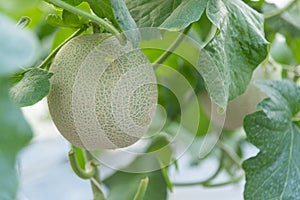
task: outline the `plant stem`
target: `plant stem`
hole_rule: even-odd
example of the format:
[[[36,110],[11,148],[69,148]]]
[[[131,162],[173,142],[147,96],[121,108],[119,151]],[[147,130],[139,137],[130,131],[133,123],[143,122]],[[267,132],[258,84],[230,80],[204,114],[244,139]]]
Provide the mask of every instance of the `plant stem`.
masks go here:
[[[95,174],[96,173],[95,166],[89,165],[91,166],[87,167],[89,169],[86,171],[80,168],[80,166],[79,166],[76,158],[75,153],[73,149],[72,148],[69,152],[69,161],[71,166],[73,170],[77,176],[83,179],[88,179],[92,178]]]
[[[192,26],[190,26],[185,29],[184,30],[176,39],[170,46],[160,57],[155,60],[153,64],[152,64],[154,69],[157,69],[160,65],[161,64],[165,62],[172,53],[180,44],[183,40],[185,36],[189,31],[191,27]]]
[[[228,145],[221,141],[219,141],[218,144],[220,148],[228,158],[232,160],[236,166],[237,165],[240,168],[242,168],[241,164],[242,162],[240,158]]]
[[[90,20],[96,23],[105,28],[105,29],[113,34],[119,34],[119,31],[111,24],[107,21],[95,15],[93,15],[89,13],[79,9],[71,5],[60,0],[46,0],[49,2],[66,10],[74,14],[81,16]]]
[[[221,183],[217,183],[215,184],[209,183],[212,181],[205,181],[207,180],[203,181],[196,182],[184,183],[173,183],[173,186],[183,187],[190,186],[200,185],[204,187],[219,187],[224,186],[235,183],[239,182],[244,176],[244,173],[242,173],[242,174],[236,177],[234,177],[227,181]]]
[[[91,179],[91,185],[94,197],[93,199],[96,200],[106,200],[106,199],[102,190],[100,186],[101,185],[100,174],[98,167],[95,167],[95,173],[93,177]],[[95,163],[95,165],[100,165],[98,164],[100,163],[96,164],[97,161],[94,158],[92,154],[88,151],[85,151],[86,158],[87,160]]]
[[[297,2],[297,0],[293,0],[291,1],[283,7],[279,9],[269,13],[266,13],[264,17],[265,19],[269,19],[276,16],[280,15],[290,8],[292,5],[293,7],[293,4]]]
[[[224,155],[222,151],[221,154],[221,158],[218,168],[213,175],[212,175],[208,178],[202,181],[191,182],[187,183],[173,183],[173,186],[178,186],[183,187],[188,186],[203,185],[207,184],[213,180],[215,178],[216,178],[221,171],[223,167]]]
[[[147,177],[143,179],[142,179],[140,183],[139,187],[133,200],[143,200],[145,193],[146,192],[149,180],[149,178]]]
[[[218,183],[214,184],[206,183],[201,186],[206,187],[218,187],[225,186],[230,184],[237,183],[244,177],[244,173],[242,173],[242,174],[236,177],[234,177],[228,181],[222,182],[223,183]]]
[[[64,45],[70,40],[75,37],[79,35],[86,30],[87,27],[84,27],[79,29],[75,32],[68,38],[62,43],[53,50],[44,60],[44,61],[37,67],[43,69],[47,69],[47,70],[49,69],[48,65],[52,60],[63,45]]]

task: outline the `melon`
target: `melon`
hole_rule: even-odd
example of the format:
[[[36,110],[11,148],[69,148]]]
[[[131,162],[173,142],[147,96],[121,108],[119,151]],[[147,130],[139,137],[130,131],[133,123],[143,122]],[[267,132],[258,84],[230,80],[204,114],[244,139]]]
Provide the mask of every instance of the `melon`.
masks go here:
[[[133,48],[129,41],[120,43],[117,37],[104,33],[99,34],[93,34],[83,35],[76,37],[71,40],[60,49],[50,67],[50,71],[53,75],[50,80],[51,84],[50,92],[47,99],[50,113],[52,119],[59,131],[69,142],[78,147],[90,150],[113,149],[127,147],[137,142],[147,131],[154,116],[157,103],[157,87],[155,75],[151,64],[147,58],[139,48]]]
[[[216,110],[211,111],[212,104],[211,100],[209,96],[206,91],[200,94],[200,98],[202,105],[203,109],[208,116],[212,116],[211,121],[213,124],[226,130],[234,130],[243,126],[243,121],[246,115],[250,114],[257,111],[257,104],[261,102],[263,99],[267,98],[267,95],[252,84],[254,82],[257,80],[263,80],[267,79],[274,80],[281,80],[281,69],[274,68],[270,66],[262,67],[264,66],[259,66],[254,72],[251,81],[246,90],[243,94],[232,101],[227,105],[225,116],[223,116]],[[213,107],[218,107],[215,103]],[[224,122],[224,117],[226,118]]]

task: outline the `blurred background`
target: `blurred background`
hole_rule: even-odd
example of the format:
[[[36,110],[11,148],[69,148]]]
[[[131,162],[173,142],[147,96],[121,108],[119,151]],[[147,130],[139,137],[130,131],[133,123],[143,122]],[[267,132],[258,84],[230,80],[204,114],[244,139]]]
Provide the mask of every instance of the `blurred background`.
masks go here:
[[[92,199],[92,195],[90,183],[77,177],[72,170],[68,162],[67,154],[71,147],[69,143],[61,136],[51,120],[48,110],[46,100],[44,99],[35,105],[22,108],[25,117],[33,129],[34,137],[29,146],[24,149],[19,156],[18,171],[20,178],[20,185],[19,200],[64,200],[68,199],[75,200],[79,200]],[[47,24],[42,22],[45,18],[45,13],[53,12],[51,8],[45,4],[41,4],[38,0],[23,1],[19,0],[8,1],[0,0],[1,13],[17,21],[23,15],[29,15],[32,19],[29,27],[37,33],[40,41],[40,46],[39,57],[44,57],[50,50],[54,48],[73,32],[67,28],[63,28],[59,30],[55,29]],[[171,200],[181,200],[185,199],[192,200],[204,199],[211,200],[239,200],[243,199],[243,193],[244,181],[243,180],[234,184],[221,187],[211,188],[205,188],[200,186],[178,187],[174,187],[174,192],[169,192],[168,197]],[[172,182],[189,182],[198,181],[207,178],[217,169],[218,163],[215,157],[205,159],[205,161],[198,165],[190,164],[194,156],[190,153],[185,153],[178,161],[178,171],[173,165],[169,170],[169,175]],[[254,147],[248,143],[242,144],[243,150],[243,160],[255,155],[259,151]],[[100,165],[101,179],[104,179],[115,172],[114,170],[104,165]],[[275,3],[280,9],[290,1],[280,0],[269,0],[270,3]],[[221,173],[216,180],[221,182],[227,178],[227,173]],[[242,138],[245,137],[244,133],[242,129],[238,129],[235,134]]]

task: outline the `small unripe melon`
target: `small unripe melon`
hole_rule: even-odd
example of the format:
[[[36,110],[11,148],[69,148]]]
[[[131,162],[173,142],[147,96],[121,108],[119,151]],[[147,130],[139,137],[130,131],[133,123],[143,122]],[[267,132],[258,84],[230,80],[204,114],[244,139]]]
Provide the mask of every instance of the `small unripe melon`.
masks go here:
[[[157,101],[157,88],[155,75],[151,64],[147,58],[140,49],[133,48],[129,41],[125,44],[121,44],[117,38],[108,34],[94,34],[78,36],[74,38],[61,48],[57,54],[49,70],[54,74],[51,78],[51,85],[50,92],[48,96],[48,105],[51,116],[56,126],[62,135],[74,145],[83,148],[90,150],[101,149],[112,149],[126,147],[133,144],[139,140],[148,129],[155,112]]]

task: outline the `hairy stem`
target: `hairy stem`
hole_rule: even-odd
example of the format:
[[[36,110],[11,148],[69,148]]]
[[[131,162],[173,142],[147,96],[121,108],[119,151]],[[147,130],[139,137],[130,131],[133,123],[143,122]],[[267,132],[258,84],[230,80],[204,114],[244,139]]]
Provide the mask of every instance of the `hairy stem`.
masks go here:
[[[87,27],[84,27],[79,29],[75,32],[68,38],[62,43],[53,50],[44,60],[38,67],[39,68],[43,69],[47,69],[48,71],[49,67],[48,64],[50,63],[62,46],[66,44],[68,41],[75,37],[79,35],[86,30]]]
[[[165,62],[176,48],[178,47],[183,40],[185,36],[189,31],[191,27],[192,26],[190,26],[185,29],[184,30],[176,39],[170,46],[160,57],[155,60],[153,64],[152,64],[154,69],[157,69],[160,65],[161,64]]]
[[[118,29],[114,27],[114,26],[107,21],[95,15],[93,15],[89,13],[79,9],[71,5],[60,0],[46,0],[49,2],[66,10],[74,14],[81,16],[90,20],[101,26],[106,30],[113,34],[119,34],[119,33]]]
[[[101,188],[100,171],[99,172],[98,166],[95,167],[95,173],[91,179],[91,185],[94,197],[93,199],[96,200],[106,200],[106,199],[103,192]],[[89,151],[85,151],[85,155],[87,160],[91,162],[94,162],[95,164],[96,165],[100,165],[95,163],[98,163],[97,162]]]
[[[291,1],[283,7],[279,9],[272,12],[268,13],[265,14],[265,19],[269,19],[276,16],[280,15],[290,8],[291,7],[297,2],[297,0],[293,0]]]

